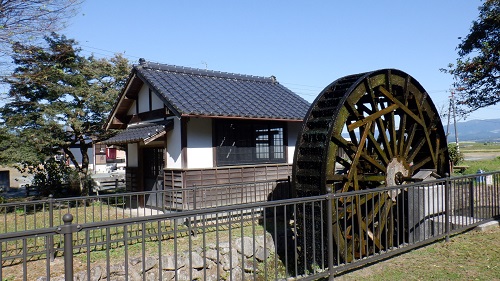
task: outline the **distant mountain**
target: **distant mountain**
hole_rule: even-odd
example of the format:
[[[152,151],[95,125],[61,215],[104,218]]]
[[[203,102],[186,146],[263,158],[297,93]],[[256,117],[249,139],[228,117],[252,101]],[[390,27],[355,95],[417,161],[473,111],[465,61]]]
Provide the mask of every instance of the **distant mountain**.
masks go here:
[[[500,119],[488,119],[484,120],[472,120],[461,122],[457,122],[457,127],[458,137],[459,141],[492,142],[500,142]],[[455,142],[455,132],[454,128],[453,123],[451,123],[448,138],[448,142]],[[342,135],[345,138],[349,138],[349,134],[344,132]],[[444,130],[446,134],[447,131],[447,125],[443,123]]]
[[[483,120],[471,120],[463,122],[457,122],[457,132],[459,141],[465,141],[488,142],[500,142],[500,119],[487,119]],[[450,124],[450,129],[448,137],[448,142],[455,142],[455,133],[453,124]],[[447,127],[444,123],[444,129],[446,133]]]

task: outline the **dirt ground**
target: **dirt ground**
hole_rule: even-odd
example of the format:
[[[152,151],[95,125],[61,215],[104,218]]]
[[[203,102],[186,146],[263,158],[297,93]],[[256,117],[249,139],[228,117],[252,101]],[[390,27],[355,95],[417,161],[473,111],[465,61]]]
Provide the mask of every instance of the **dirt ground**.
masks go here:
[[[478,160],[482,160],[495,159],[496,157],[500,157],[500,152],[465,152],[464,155],[465,160],[471,161]]]

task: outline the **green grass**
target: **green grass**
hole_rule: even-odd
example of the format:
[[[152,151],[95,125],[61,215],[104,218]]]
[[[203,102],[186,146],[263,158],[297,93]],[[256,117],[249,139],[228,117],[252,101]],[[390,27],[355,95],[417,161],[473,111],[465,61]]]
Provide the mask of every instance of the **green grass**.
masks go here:
[[[470,166],[462,173],[465,175],[476,174],[478,170],[482,170],[487,172],[498,171],[500,170],[500,157],[496,157],[492,159],[478,160],[467,160],[458,164],[461,166]],[[500,152],[500,143],[495,143],[469,142],[460,143],[460,151],[466,155],[469,153],[478,153],[482,154],[486,153],[496,153],[493,155],[498,155]],[[454,175],[459,176],[459,173],[455,172]]]
[[[500,143],[492,142],[461,142],[460,144],[459,142],[460,150],[464,152],[471,151],[500,151]]]
[[[335,280],[443,280],[500,280],[500,227],[483,232],[471,231],[451,237],[450,242],[440,241],[435,243],[366,267],[345,274],[335,278]]]
[[[464,174],[475,174],[480,169],[486,172],[499,171],[500,169],[500,158],[499,157],[492,159],[488,160],[466,161],[464,161],[462,165],[470,166],[465,170]]]

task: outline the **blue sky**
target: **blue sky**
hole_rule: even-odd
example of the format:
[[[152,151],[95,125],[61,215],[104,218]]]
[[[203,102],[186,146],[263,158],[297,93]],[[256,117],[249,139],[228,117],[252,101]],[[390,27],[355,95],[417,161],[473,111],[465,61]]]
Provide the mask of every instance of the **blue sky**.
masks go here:
[[[262,76],[276,75],[278,81],[310,102],[331,82],[345,75],[384,68],[397,68],[409,73],[423,85],[438,108],[447,109],[452,77],[438,71],[457,59],[456,46],[461,42],[458,38],[467,36],[473,20],[477,19],[480,0],[441,0],[399,1],[393,0],[367,1],[224,1],[220,0],[202,1],[165,1],[85,0],[80,13],[71,20],[66,30],[62,31],[67,37],[77,39],[86,56],[92,54],[99,57],[110,57],[115,53],[122,53],[134,64],[142,57],[149,61],[221,71]],[[495,106],[475,112],[467,119],[484,119],[497,118],[500,106]]]

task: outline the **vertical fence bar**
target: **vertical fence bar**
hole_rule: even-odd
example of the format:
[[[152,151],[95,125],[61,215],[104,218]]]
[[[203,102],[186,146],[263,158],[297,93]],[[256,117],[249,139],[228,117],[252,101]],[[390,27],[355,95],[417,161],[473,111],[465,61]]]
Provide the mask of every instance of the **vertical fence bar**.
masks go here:
[[[72,240],[73,232],[71,226],[73,220],[73,216],[69,213],[63,216],[64,228],[62,232],[64,235],[64,264],[65,280],[73,280],[73,238]]]
[[[196,185],[194,185],[193,192],[193,209],[196,210],[197,208],[197,189],[198,189]],[[196,214],[193,218],[193,223],[194,223],[192,232],[190,234],[196,237],[197,231],[197,217]],[[191,242],[191,239],[190,240]]]
[[[450,223],[449,219],[450,219],[449,213],[450,209],[450,178],[448,173],[445,174],[446,179],[445,184],[445,228],[446,238],[446,242],[449,242],[450,232]]]
[[[333,219],[332,196],[332,189],[328,187],[327,192],[326,202],[327,206],[327,233],[328,239],[327,237],[328,249],[328,260],[329,276],[329,280],[334,280],[334,259],[333,254],[334,250],[333,249],[334,245],[333,238]]]
[[[52,234],[48,236],[47,247],[49,249],[50,259],[52,263],[55,259],[54,239],[54,235]],[[54,199],[52,194],[50,194],[48,198],[49,210],[49,226],[50,228],[54,227],[54,221],[53,223],[54,218],[53,213],[53,207]]]
[[[475,181],[471,180],[469,182],[469,197],[470,211],[470,215],[473,219],[474,217],[474,182]]]

